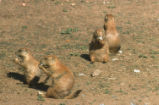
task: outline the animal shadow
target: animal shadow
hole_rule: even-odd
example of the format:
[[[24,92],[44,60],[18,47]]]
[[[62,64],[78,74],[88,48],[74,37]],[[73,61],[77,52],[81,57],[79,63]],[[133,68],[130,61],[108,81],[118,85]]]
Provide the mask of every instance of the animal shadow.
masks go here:
[[[85,59],[85,60],[90,61],[90,58],[88,54],[82,54],[79,56]]]
[[[46,91],[47,90],[49,86],[44,84],[45,83],[38,83],[39,79],[38,77],[35,77],[31,82],[29,86],[29,88],[38,89],[36,90]],[[22,82],[24,83],[22,84],[27,84],[26,81],[25,76],[21,74],[14,72],[9,72],[8,74],[7,72],[7,76],[10,78],[14,78],[12,79],[18,80]]]

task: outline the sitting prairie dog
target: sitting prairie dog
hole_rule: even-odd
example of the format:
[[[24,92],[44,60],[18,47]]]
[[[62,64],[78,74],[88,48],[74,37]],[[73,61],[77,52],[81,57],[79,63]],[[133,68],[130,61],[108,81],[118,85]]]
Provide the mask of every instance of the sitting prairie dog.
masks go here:
[[[71,92],[71,88],[72,90],[75,81],[74,80],[74,76],[72,72],[64,65],[59,61],[57,57],[53,55],[49,55],[49,56],[44,57],[40,62],[39,68],[43,70],[52,80],[52,84],[48,89],[46,94],[42,94],[43,96],[48,98],[63,99],[70,99],[78,96],[81,91],[82,90],[77,90],[76,92],[72,93]]]
[[[21,66],[24,67],[25,71],[24,69],[24,76],[25,74],[27,84],[32,85],[32,83],[37,76],[38,78],[38,80],[41,74],[41,72],[38,66],[39,64],[39,63],[31,54],[29,50],[25,48],[22,48],[20,49],[15,53],[17,57],[14,59],[15,62]]]
[[[89,45],[89,51],[90,59],[92,63],[97,62],[101,62],[105,63],[108,62],[109,58],[109,48],[106,40],[105,37],[103,30],[104,29],[98,29],[94,32],[93,37],[91,43]]]
[[[104,26],[106,35],[106,37],[109,47],[109,51],[112,53],[117,53],[120,49],[121,47],[120,42],[120,38],[118,33],[116,29],[116,26],[114,16],[111,14],[107,14],[105,17],[105,22]]]

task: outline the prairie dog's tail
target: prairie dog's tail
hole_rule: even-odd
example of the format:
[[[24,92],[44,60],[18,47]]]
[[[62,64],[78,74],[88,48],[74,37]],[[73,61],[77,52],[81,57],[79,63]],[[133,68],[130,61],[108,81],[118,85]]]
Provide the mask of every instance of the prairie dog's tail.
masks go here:
[[[79,95],[82,90],[78,90],[74,92],[73,92],[69,95],[63,98],[66,99],[70,99],[75,98]]]

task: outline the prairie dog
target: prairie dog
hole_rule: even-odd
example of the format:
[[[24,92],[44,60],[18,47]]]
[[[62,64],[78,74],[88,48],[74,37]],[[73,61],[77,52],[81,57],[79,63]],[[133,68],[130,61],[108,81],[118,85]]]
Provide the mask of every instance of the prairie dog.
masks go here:
[[[14,59],[15,62],[21,66],[24,67],[25,71],[24,72],[24,76],[25,74],[27,84],[32,85],[32,83],[36,77],[40,77],[41,73],[41,72],[38,66],[39,64],[39,63],[31,54],[29,50],[25,48],[22,48],[20,49],[15,53],[17,57]]]
[[[109,49],[106,39],[105,41],[105,36],[103,30],[104,29],[98,29],[94,32],[93,37],[91,43],[89,45],[89,51],[90,59],[92,63],[97,62],[101,62],[105,63],[108,62],[109,58]]]
[[[70,99],[78,96],[78,94],[82,91],[80,90],[79,90],[73,93],[71,93],[71,89],[73,88],[74,82],[75,82],[73,73],[64,65],[61,63],[55,55],[50,55],[48,56],[47,56],[42,59],[41,59],[39,67],[52,79],[52,84],[48,89],[45,96],[43,93],[44,98],[45,97],[59,99]]]
[[[121,47],[120,42],[120,38],[118,33],[116,29],[116,26],[114,16],[111,14],[107,14],[105,17],[105,22],[104,26],[106,35],[106,37],[109,47],[110,52],[113,53],[117,53],[120,49]]]

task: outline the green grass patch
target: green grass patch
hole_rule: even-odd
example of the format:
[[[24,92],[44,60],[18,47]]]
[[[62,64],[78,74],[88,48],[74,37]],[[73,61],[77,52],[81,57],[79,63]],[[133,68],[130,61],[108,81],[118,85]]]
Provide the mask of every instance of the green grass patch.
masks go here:
[[[28,27],[24,25],[23,27],[22,25],[22,29],[27,29]]]
[[[5,52],[1,52],[0,55],[0,59],[3,59],[6,55],[6,53]]]
[[[67,9],[63,9],[63,12],[68,12],[68,10]]]
[[[55,5],[59,5],[60,3],[60,1],[56,1],[55,4]]]
[[[78,30],[78,28],[68,28],[66,29],[61,31],[61,34],[70,34],[74,32],[77,32]]]
[[[152,50],[151,49],[150,54],[159,54],[159,51],[156,51]]]
[[[105,94],[111,94],[111,91],[109,89],[105,89],[104,95]]]
[[[112,5],[111,6],[107,6],[107,8],[112,9],[116,8],[116,6]]]
[[[76,45],[65,44],[67,45],[63,45],[62,48],[67,49],[74,49],[83,50],[87,50],[88,48],[88,46],[76,44]]]
[[[150,57],[153,58],[153,59],[157,57],[153,55]]]
[[[45,101],[44,97],[43,97],[40,95],[38,95],[37,98],[38,101]]]
[[[123,94],[128,94],[128,93],[124,91],[121,89],[115,92]]]
[[[142,54],[141,54],[137,57],[142,58],[148,58],[148,57]]]
[[[130,32],[128,31],[126,31],[121,34],[130,34]]]

